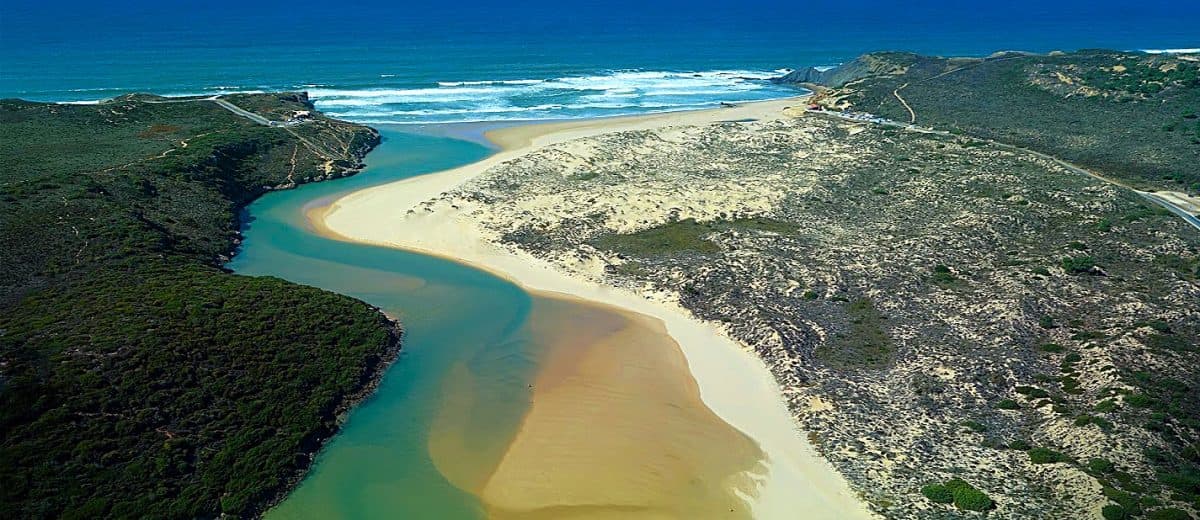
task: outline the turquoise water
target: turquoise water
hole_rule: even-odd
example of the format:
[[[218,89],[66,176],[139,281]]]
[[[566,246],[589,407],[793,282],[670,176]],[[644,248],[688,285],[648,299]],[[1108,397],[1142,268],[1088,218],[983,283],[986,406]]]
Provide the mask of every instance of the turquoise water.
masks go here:
[[[228,267],[242,274],[275,276],[360,298],[401,319],[406,328],[402,355],[383,380],[376,394],[352,413],[342,432],[321,452],[311,472],[294,494],[271,515],[276,518],[355,518],[378,517],[413,518],[477,518],[481,514],[477,500],[447,483],[429,459],[426,438],[446,391],[444,379],[451,370],[473,370],[474,380],[492,396],[493,409],[480,411],[479,442],[504,444],[524,408],[526,380],[533,376],[535,346],[523,328],[531,302],[529,295],[510,283],[480,271],[448,261],[402,251],[333,241],[313,234],[306,225],[302,210],[311,202],[369,186],[478,160],[490,152],[481,145],[461,140],[408,133],[383,128],[385,143],[368,157],[368,168],[359,176],[268,194],[251,205],[242,249]]]

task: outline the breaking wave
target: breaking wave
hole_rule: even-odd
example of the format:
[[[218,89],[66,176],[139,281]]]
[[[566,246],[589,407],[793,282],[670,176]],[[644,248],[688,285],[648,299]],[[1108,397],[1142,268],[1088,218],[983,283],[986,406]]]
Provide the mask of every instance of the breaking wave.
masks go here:
[[[787,69],[765,71],[725,70],[685,72],[625,70],[593,75],[537,79],[439,81],[429,86],[412,86],[356,88],[319,87],[307,89],[317,107],[331,116],[372,123],[413,123],[573,118],[698,108],[724,102],[740,102],[784,97],[797,94],[796,89],[771,83],[766,80],[785,74]]]

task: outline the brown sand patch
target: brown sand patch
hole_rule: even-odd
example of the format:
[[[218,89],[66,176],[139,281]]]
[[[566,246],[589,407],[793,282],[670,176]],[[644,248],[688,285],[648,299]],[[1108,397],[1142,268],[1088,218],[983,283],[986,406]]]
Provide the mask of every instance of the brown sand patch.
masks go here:
[[[756,494],[755,479],[763,475],[762,453],[754,441],[719,418],[701,400],[698,387],[679,348],[658,320],[609,307],[555,297],[536,300],[529,324],[533,335],[548,344],[532,389],[532,404],[517,434],[480,494],[492,518],[750,518],[750,511],[745,499]]]

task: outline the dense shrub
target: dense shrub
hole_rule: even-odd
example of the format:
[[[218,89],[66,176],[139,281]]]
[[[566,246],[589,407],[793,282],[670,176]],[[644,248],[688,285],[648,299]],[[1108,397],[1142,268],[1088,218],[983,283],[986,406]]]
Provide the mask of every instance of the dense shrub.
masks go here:
[[[1082,256],[1078,257],[1064,257],[1061,262],[1062,268],[1069,273],[1073,274],[1090,272],[1096,265],[1095,258],[1088,256]]]
[[[1129,516],[1123,507],[1115,504],[1104,505],[1101,511],[1102,517],[1106,520],[1124,520],[1130,517]]]
[[[972,511],[985,511],[991,509],[994,505],[993,501],[986,494],[972,486],[962,479],[955,478],[947,481],[943,484],[934,483],[921,487],[921,493],[932,502],[943,504],[953,503],[957,508]]]
[[[1194,518],[1188,513],[1180,508],[1168,508],[1158,509],[1148,512],[1147,517],[1151,520],[1191,520]]]
[[[945,504],[952,503],[954,500],[953,492],[943,484],[931,484],[923,487],[921,489],[922,494],[932,502]]]
[[[977,421],[972,420],[968,420],[961,423],[966,427],[971,430],[977,432],[983,432],[987,430],[987,426]]]
[[[1091,458],[1087,464],[1087,468],[1094,473],[1112,473],[1115,469],[1114,464],[1106,459],[1098,458]]]
[[[1052,343],[1046,343],[1039,346],[1039,349],[1044,352],[1053,353],[1060,353],[1064,351],[1064,347],[1058,344]]]
[[[1197,121],[1180,114],[1191,114],[1200,103],[1200,88],[1195,79],[1198,65],[1174,57],[1103,51],[1084,51],[1054,56],[1038,55],[982,60],[974,66],[961,67],[955,59],[919,56],[904,66],[906,73],[875,76],[855,83],[847,98],[856,108],[898,120],[908,120],[909,112],[891,92],[903,87],[903,98],[919,116],[919,123],[966,136],[991,139],[1056,156],[1142,188],[1184,190],[1200,181],[1200,171],[1193,166],[1200,155]],[[1074,84],[1053,88],[1055,74],[1075,75]],[[1081,85],[1101,90],[1104,96],[1082,96],[1071,94]],[[1126,64],[1128,73],[1114,74],[1116,63]]]
[[[951,479],[945,483],[945,487],[949,489],[953,494],[955,506],[961,509],[973,511],[985,511],[993,507],[993,502],[986,494],[960,479]]]
[[[1032,464],[1044,464],[1066,462],[1070,460],[1065,454],[1048,448],[1040,447],[1029,449],[1028,453]]]
[[[1048,398],[1051,395],[1045,390],[1032,386],[1020,385],[1015,388],[1015,391],[1032,399]]]
[[[397,344],[391,324],[375,309],[346,297],[276,279],[234,276],[219,269],[220,255],[232,250],[238,209],[271,186],[286,180],[295,156],[297,174],[315,174],[321,161],[289,131],[252,124],[209,102],[149,103],[126,99],[95,105],[57,105],[0,100],[0,255],[0,382],[0,516],[7,518],[205,518],[252,515],[308,464],[308,456],[336,427],[336,412],[376,374]],[[369,144],[367,129],[323,120],[293,129],[299,134],[326,123],[332,139]],[[264,95],[263,104],[282,102]]]

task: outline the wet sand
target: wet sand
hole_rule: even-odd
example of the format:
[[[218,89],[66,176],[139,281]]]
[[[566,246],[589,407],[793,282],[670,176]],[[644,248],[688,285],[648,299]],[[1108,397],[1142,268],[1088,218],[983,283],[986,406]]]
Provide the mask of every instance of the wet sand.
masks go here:
[[[705,405],[681,351],[658,320],[606,306],[542,295],[531,314],[530,330],[549,345],[532,388],[532,405],[512,443],[480,494],[492,518],[751,518],[746,498],[756,495],[754,472],[764,472],[763,455],[754,441],[725,422]]]

